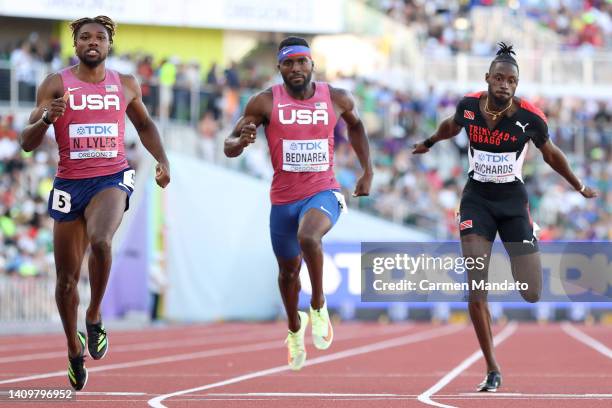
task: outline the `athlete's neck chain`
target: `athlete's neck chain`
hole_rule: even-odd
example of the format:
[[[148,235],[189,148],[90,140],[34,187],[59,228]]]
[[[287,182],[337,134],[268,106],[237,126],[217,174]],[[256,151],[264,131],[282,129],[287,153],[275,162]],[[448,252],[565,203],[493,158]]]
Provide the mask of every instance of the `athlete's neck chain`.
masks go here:
[[[485,109],[484,107],[485,113],[486,113],[492,116],[492,120],[495,121],[497,120],[498,116],[502,115],[505,112],[512,106],[513,102],[512,98],[511,97],[510,102],[507,107],[500,111],[494,112],[496,111],[490,111],[488,108],[488,95],[485,104]]]

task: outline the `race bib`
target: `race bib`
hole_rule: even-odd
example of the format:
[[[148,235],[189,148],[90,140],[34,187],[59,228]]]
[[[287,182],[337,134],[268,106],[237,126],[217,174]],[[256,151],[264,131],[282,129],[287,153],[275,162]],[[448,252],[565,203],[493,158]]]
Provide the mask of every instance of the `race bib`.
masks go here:
[[[52,191],[53,196],[52,197],[52,209],[66,214],[70,212],[71,208],[71,196],[68,192],[64,191],[54,188]]]
[[[283,165],[282,170],[290,172],[322,172],[328,170],[330,161],[329,152],[329,144],[328,139],[314,139],[312,140],[283,140]]]
[[[70,159],[75,159],[77,160],[95,158],[115,158],[118,154],[118,141],[119,131],[117,123],[90,123],[86,124],[69,124],[70,150]]]
[[[518,176],[520,180],[520,176],[516,158],[516,152],[493,153],[474,149],[473,156],[470,154],[471,169],[473,172],[472,178],[480,182],[505,183],[514,182]]]
[[[131,169],[124,172],[123,177],[123,182],[118,184],[122,184],[132,190],[136,189],[135,188],[135,170]]]

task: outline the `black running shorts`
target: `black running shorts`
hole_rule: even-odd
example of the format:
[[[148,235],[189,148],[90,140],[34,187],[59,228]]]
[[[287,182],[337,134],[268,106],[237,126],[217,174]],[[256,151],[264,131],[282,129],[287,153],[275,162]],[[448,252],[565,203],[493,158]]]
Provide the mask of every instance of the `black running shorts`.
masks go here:
[[[529,204],[526,189],[520,181],[500,184],[490,183],[484,183],[470,179],[465,186],[462,196],[460,207],[460,235],[478,234],[491,242],[495,240],[497,231],[511,256],[527,254],[538,252],[538,245],[533,233],[533,224],[529,210]]]

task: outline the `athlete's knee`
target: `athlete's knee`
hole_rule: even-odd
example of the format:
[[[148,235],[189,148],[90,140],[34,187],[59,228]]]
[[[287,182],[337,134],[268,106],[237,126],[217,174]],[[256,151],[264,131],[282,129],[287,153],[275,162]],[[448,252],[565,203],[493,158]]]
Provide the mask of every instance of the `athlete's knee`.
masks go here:
[[[319,237],[311,233],[304,233],[298,232],[298,240],[300,247],[303,251],[315,250],[320,249],[321,245],[321,241]]]
[[[58,274],[56,282],[56,293],[63,295],[73,292],[77,288],[78,282],[78,278],[65,274]]]
[[[521,291],[521,295],[525,301],[529,302],[530,303],[535,303],[539,301],[541,297],[541,295],[540,291],[533,289],[527,289],[529,290],[525,290]]]
[[[299,280],[300,267],[280,267],[279,272],[278,279],[281,284],[287,283],[291,283]]]
[[[106,257],[111,255],[111,248],[112,242],[110,238],[102,236],[92,236],[91,239],[91,249],[93,254],[98,257]]]

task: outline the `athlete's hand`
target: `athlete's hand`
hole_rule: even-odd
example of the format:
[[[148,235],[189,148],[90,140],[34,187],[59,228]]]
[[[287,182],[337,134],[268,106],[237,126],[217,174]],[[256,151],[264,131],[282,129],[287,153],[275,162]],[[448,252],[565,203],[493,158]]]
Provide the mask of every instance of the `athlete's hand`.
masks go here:
[[[594,198],[598,196],[598,192],[597,191],[590,188],[591,187],[586,186],[584,190],[585,191],[579,192],[586,198]]]
[[[66,108],[68,99],[70,95],[70,91],[66,91],[62,97],[54,99],[48,107],[48,119],[53,123],[60,117],[65,113]]]
[[[247,147],[250,144],[254,143],[256,139],[256,125],[252,122],[244,126],[241,128],[240,139],[239,137],[240,143],[243,147]]]
[[[359,179],[356,184],[355,190],[352,195],[354,197],[365,196],[369,196],[372,181],[373,175],[372,173],[364,173]]]
[[[430,150],[429,148],[425,146],[423,142],[416,144],[413,145],[413,149],[412,153],[415,154],[422,154],[426,153]]]
[[[160,187],[164,188],[169,184],[170,180],[170,172],[168,164],[164,163],[158,163],[156,166],[156,171],[155,178],[156,182]]]

